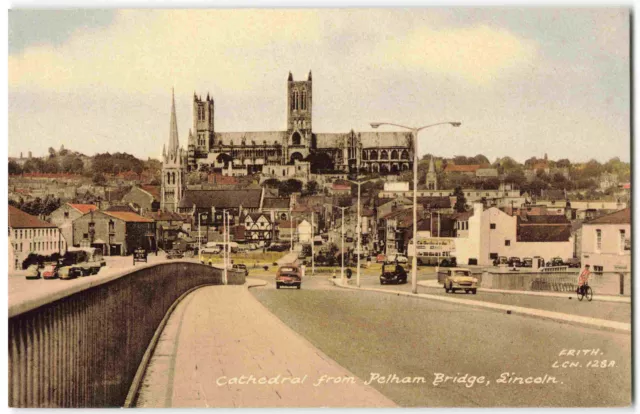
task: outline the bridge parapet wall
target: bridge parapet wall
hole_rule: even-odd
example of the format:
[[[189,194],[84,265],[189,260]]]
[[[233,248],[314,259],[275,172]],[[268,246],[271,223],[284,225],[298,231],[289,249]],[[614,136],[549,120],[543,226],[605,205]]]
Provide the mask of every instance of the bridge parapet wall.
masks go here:
[[[122,406],[142,358],[157,328],[171,305],[188,290],[201,286],[222,284],[222,269],[185,261],[167,263],[144,266],[139,269],[108,277],[103,280],[88,278],[86,285],[76,285],[67,292],[27,303],[12,304],[9,309],[9,406],[14,407],[118,407]],[[228,283],[238,285],[246,283],[244,273],[228,271]]]

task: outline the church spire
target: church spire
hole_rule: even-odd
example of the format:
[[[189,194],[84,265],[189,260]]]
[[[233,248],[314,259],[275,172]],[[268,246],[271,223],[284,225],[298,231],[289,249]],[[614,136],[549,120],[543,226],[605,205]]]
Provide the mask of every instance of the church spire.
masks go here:
[[[177,126],[177,122],[175,108],[175,101],[174,90],[172,87],[172,104],[171,111],[170,130],[169,147],[168,152],[169,156],[173,157],[178,153],[179,147],[179,143]]]
[[[431,156],[430,159],[429,167],[428,172],[431,173],[435,173],[435,168],[433,156]]]

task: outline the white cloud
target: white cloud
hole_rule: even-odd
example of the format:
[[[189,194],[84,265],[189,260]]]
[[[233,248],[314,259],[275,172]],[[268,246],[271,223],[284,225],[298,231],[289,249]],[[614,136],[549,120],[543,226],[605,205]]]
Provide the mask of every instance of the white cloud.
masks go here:
[[[9,57],[9,86],[31,89],[67,90],[89,88],[110,88],[133,92],[154,92],[172,85],[188,90],[202,83],[222,85],[232,90],[249,90],[255,87],[248,82],[252,74],[264,72],[264,62],[272,59],[277,50],[311,41],[319,37],[319,21],[312,11],[296,10],[264,10],[257,13],[252,10],[211,10],[194,12],[189,10],[155,11],[125,10],[119,12],[114,24],[107,28],[86,32],[79,32],[61,47],[49,45],[28,48],[23,54]]]
[[[390,39],[383,43],[373,58],[382,61],[411,70],[422,70],[435,74],[458,77],[477,84],[484,84],[492,82],[509,73],[533,64],[538,52],[534,43],[517,37],[506,30],[492,28],[484,25],[470,27],[436,30],[426,27],[419,28],[402,37]]]

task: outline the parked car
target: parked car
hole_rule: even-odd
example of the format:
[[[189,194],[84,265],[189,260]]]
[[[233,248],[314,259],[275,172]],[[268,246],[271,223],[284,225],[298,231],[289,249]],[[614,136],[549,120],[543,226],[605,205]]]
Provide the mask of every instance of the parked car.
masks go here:
[[[246,277],[247,275],[248,277],[249,272],[245,264],[233,264],[232,267],[232,269],[240,271],[244,271]]]
[[[40,279],[41,277],[40,270],[37,264],[32,264],[26,269],[27,271],[25,278],[29,280],[32,279]]]
[[[385,263],[409,263],[409,259],[405,256],[397,254],[393,255],[389,255],[386,260]]]
[[[219,247],[213,247],[209,248],[203,248],[200,252],[199,256],[199,260],[201,264],[212,265],[215,258],[219,255],[220,251],[221,251]]]
[[[177,250],[171,250],[166,254],[167,259],[179,259],[184,258],[184,254],[181,251]]]
[[[444,271],[444,288],[446,293],[455,293],[456,290],[463,290],[467,293],[477,294],[478,279],[472,276],[471,271],[465,268],[451,268]]]
[[[445,258],[440,262],[439,266],[442,267],[457,267],[457,261],[456,257],[447,257],[449,258]]]
[[[272,243],[267,249],[267,251],[283,252],[290,249],[290,245],[286,244]]]
[[[563,259],[560,257],[553,257],[546,265],[547,267],[558,266],[563,266],[564,264]]]
[[[516,257],[510,257],[508,260],[508,266],[511,267],[521,267],[522,265],[520,258]]]
[[[395,265],[383,265],[380,277],[380,285],[389,284],[402,284],[407,283],[407,273],[405,269],[399,264]]]
[[[74,279],[81,275],[81,272],[79,268],[75,266],[64,266],[59,269],[58,273],[61,280],[67,280]]]
[[[505,256],[501,256],[495,259],[494,260],[493,265],[495,266],[499,266],[504,265],[504,266],[508,265],[508,258]]]
[[[44,279],[54,279],[58,278],[58,268],[56,264],[45,264],[44,268],[42,269],[41,274]]]
[[[580,258],[569,258],[568,260],[567,258],[566,265],[570,268],[581,268],[581,263]]]
[[[346,243],[353,243],[354,241],[353,237],[346,237],[345,240]]]
[[[301,270],[299,266],[293,264],[289,264],[280,267],[277,272],[276,277],[276,287],[278,290],[282,286],[294,286],[300,289],[302,281],[301,278]]]
[[[533,267],[533,259],[529,257],[524,257],[522,261],[522,267],[531,268]]]

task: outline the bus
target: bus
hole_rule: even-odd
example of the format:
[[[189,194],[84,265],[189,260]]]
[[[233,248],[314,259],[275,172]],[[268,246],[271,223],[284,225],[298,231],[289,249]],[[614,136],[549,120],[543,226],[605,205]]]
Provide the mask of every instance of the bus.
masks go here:
[[[418,236],[417,249],[417,260],[420,265],[439,265],[444,262],[449,263],[455,256],[455,241],[453,238],[431,237],[422,237]],[[407,257],[413,257],[414,251],[413,240],[410,240],[407,247]]]

